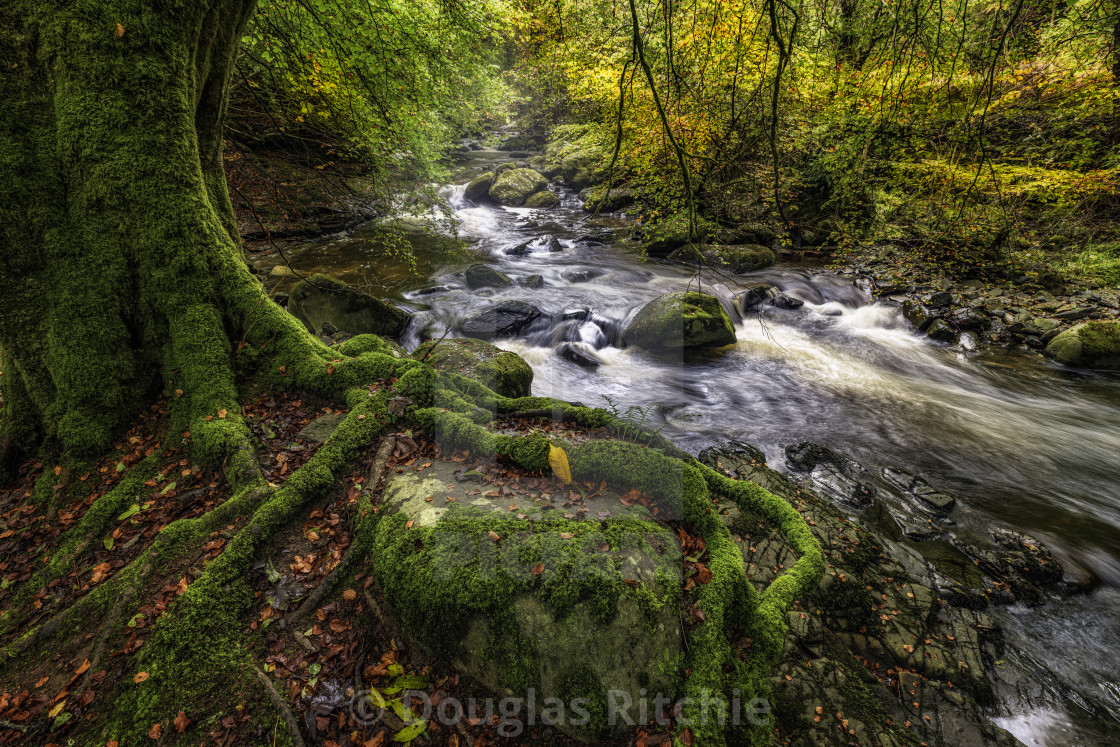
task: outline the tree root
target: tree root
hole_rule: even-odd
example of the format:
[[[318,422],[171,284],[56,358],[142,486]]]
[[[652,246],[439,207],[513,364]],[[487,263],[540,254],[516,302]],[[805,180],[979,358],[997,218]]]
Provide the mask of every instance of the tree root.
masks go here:
[[[253,667],[255,673],[280,715],[288,730],[293,747],[305,747],[298,723],[287,704],[277,691],[268,677],[260,669]]]

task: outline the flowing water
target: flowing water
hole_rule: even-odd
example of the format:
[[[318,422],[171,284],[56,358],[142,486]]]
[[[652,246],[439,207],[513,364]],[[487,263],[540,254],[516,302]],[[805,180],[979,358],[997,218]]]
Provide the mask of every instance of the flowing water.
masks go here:
[[[732,437],[762,447],[771,466],[784,469],[784,446],[810,440],[852,457],[873,471],[892,465],[918,474],[958,497],[953,534],[976,541],[993,525],[1024,531],[1044,541],[1061,560],[1091,572],[1100,583],[1096,590],[1031,608],[1003,608],[997,613],[1011,644],[1009,659],[1038,675],[1033,687],[1003,688],[996,720],[1029,744],[1107,743],[1120,737],[1120,379],[1063,372],[1041,361],[1001,351],[968,351],[935,343],[913,332],[894,307],[878,303],[854,280],[817,268],[786,265],[744,276],[721,276],[642,260],[638,248],[623,241],[607,244],[585,241],[587,235],[610,230],[621,236],[629,222],[617,216],[590,216],[567,191],[559,208],[540,210],[476,206],[463,199],[463,183],[506,155],[486,150],[474,154],[458,175],[459,186],[445,188],[470,256],[450,254],[418,239],[415,275],[373,255],[374,227],[307,245],[288,254],[295,269],[327,271],[359,287],[376,275],[381,291],[417,313],[405,346],[412,346],[505,299],[531,303],[553,318],[519,337],[498,342],[528,360],[535,372],[533,393],[630,411],[690,452]],[[667,358],[618,345],[620,331],[643,304],[667,292],[699,288],[728,302],[745,284],[769,281],[806,304],[798,310],[767,309],[736,320],[737,344],[727,349]],[[461,271],[471,262],[485,262],[514,278],[513,287],[480,291],[466,290]],[[599,369],[590,372],[558,357],[555,348],[564,341],[576,342],[602,359]],[[938,541],[916,549],[952,553],[950,544]],[[529,275],[542,275],[543,288],[519,285]],[[528,240],[534,242],[522,257],[505,253]],[[559,239],[561,251],[549,251],[549,236]]]

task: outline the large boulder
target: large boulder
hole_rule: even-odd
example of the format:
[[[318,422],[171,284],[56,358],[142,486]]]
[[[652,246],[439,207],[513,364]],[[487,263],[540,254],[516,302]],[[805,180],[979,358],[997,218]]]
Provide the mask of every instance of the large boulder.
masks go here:
[[[651,257],[662,258],[667,256],[674,250],[690,242],[689,229],[689,218],[687,213],[677,213],[662,220],[647,230],[643,247],[647,255]],[[696,215],[693,226],[692,243],[701,243],[708,236],[713,226],[703,218]]]
[[[414,357],[439,370],[457,373],[480,382],[500,395],[513,398],[530,396],[533,377],[533,370],[522,358],[514,353],[503,350],[483,340],[455,338],[422,343],[414,352]]]
[[[513,336],[524,330],[544,316],[540,309],[527,303],[512,300],[501,303],[465,320],[460,326],[460,330],[469,337],[486,340]]]
[[[758,223],[746,223],[738,226],[727,228],[718,228],[713,233],[713,237],[719,244],[738,245],[744,244],[770,246],[776,239],[776,232],[767,225]]]
[[[550,167],[545,173],[552,179],[559,175],[567,185],[579,190],[605,179],[609,161],[610,149],[606,144],[608,140],[601,131],[591,125],[562,125],[553,128],[552,138],[545,148],[545,156]]]
[[[533,208],[551,208],[559,206],[560,200],[556,194],[546,189],[544,189],[531,195],[525,200],[524,207]]]
[[[526,168],[512,168],[499,173],[488,193],[491,198],[502,205],[518,207],[523,206],[531,196],[547,187],[547,179],[539,172]]]
[[[1045,352],[1053,360],[1064,365],[1083,368],[1120,370],[1120,322],[1099,320],[1079,324],[1055,336],[1046,347]]]
[[[607,213],[622,210],[633,204],[636,198],[634,191],[629,188],[612,188],[608,194],[604,187],[600,187],[591,191],[587,196],[583,206],[585,210]]]
[[[424,471],[390,475],[384,487],[374,537],[372,572],[387,601],[410,635],[433,653],[499,696],[525,697],[534,692],[538,705],[559,698],[569,710],[559,726],[584,738],[606,738],[625,728],[624,719],[613,725],[607,717],[606,693],[627,693],[635,704],[643,697],[674,696],[684,660],[680,617],[682,553],[675,533],[656,521],[642,505],[626,506],[622,493],[609,489],[586,498],[588,520],[564,518],[565,493],[531,493],[503,479],[502,487],[474,483],[485,476],[453,462],[439,462]],[[571,710],[574,698],[582,698],[590,719],[583,725]]]
[[[337,330],[355,335],[366,333],[389,337],[399,336],[406,327],[410,317],[408,313],[379,299],[348,287],[345,283],[329,275],[317,274],[307,280],[299,282],[291,291],[287,309],[312,332],[318,334],[326,323],[330,323]]]
[[[628,344],[654,350],[665,350],[700,347],[719,347],[732,344],[736,341],[733,323],[717,297],[697,292],[678,292],[665,295],[646,304],[637,314],[624,333],[624,338]]]
[[[760,245],[743,245],[737,246],[715,245],[704,245],[698,249],[692,246],[684,246],[672,252],[667,258],[671,261],[694,265],[699,262],[708,268],[725,270],[735,274],[742,274],[768,268],[775,263],[775,255],[771,249]]]
[[[489,197],[489,191],[494,182],[496,177],[494,172],[487,172],[478,176],[469,183],[465,189],[464,196],[469,200],[475,203],[480,203],[488,201]]]
[[[484,264],[473,264],[465,271],[465,278],[468,288],[475,289],[486,287],[507,287],[512,285],[512,281],[507,275]]]

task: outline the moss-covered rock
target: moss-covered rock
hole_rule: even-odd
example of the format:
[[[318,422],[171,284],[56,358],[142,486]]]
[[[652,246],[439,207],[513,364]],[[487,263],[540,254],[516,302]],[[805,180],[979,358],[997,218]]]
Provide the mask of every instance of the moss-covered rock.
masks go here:
[[[452,371],[482,383],[500,395],[512,398],[530,396],[533,377],[532,368],[519,356],[482,340],[457,338],[423,343],[414,353],[415,357],[441,371]]]
[[[473,264],[465,271],[465,278],[467,286],[472,289],[487,287],[507,287],[512,285],[512,280],[505,274],[484,264]]]
[[[1084,368],[1120,370],[1120,322],[1099,320],[1079,324],[1059,334],[1047,345],[1045,352],[1052,359],[1064,365]]]
[[[613,188],[607,193],[605,187],[598,187],[589,193],[584,203],[584,209],[588,211],[613,212],[625,209],[634,203],[636,198],[633,190],[629,188]]]
[[[496,176],[494,172],[487,172],[478,176],[469,183],[465,189],[464,196],[469,200],[475,203],[487,202],[489,198],[489,191],[495,180]]]
[[[511,206],[523,206],[531,196],[547,187],[547,179],[539,172],[526,168],[512,168],[500,173],[495,180],[488,193],[491,198],[502,205]]]
[[[592,125],[563,125],[553,128],[551,139],[545,149],[545,155],[550,165],[548,173],[557,171],[567,185],[578,190],[599,182],[605,179],[611,153],[607,137]]]
[[[690,242],[689,227],[689,217],[687,213],[678,213],[661,220],[646,231],[643,247],[645,252],[648,256],[661,258],[668,255],[674,250]],[[704,241],[713,229],[712,223],[696,215],[691,242],[698,244]]]
[[[408,313],[379,299],[351,288],[341,281],[328,275],[316,274],[308,280],[299,282],[291,291],[287,309],[313,333],[319,333],[324,323],[329,322],[338,330],[353,334],[372,334],[387,337],[397,337],[405,329],[410,317]]]
[[[681,594],[681,555],[676,534],[656,522],[643,506],[625,506],[613,490],[592,498],[589,514],[611,514],[603,520],[568,520],[543,497],[535,501],[512,494],[480,496],[476,484],[455,480],[458,463],[439,463],[425,472],[392,475],[382,492],[381,518],[375,530],[372,571],[387,600],[412,637],[499,695],[525,697],[534,689],[538,705],[559,697],[568,709],[559,727],[579,735],[605,737],[626,724],[607,724],[606,696],[609,691],[625,692],[636,702],[644,695],[674,697],[684,660],[679,609]],[[583,697],[584,717],[572,710],[574,697]]]
[[[557,207],[560,203],[559,197],[554,193],[546,189],[543,189],[531,195],[525,200],[524,207],[533,208],[548,208]]]
[[[668,257],[672,261],[695,265],[699,261],[707,267],[722,269],[735,274],[741,274],[768,268],[776,262],[772,249],[759,245],[740,245],[736,246],[718,245],[705,245],[699,248],[686,245],[672,252]]]
[[[679,292],[665,295],[646,304],[637,314],[624,333],[627,344],[636,345],[649,349],[660,350],[700,347],[718,347],[733,344],[736,340],[733,323],[717,297],[697,292]]]

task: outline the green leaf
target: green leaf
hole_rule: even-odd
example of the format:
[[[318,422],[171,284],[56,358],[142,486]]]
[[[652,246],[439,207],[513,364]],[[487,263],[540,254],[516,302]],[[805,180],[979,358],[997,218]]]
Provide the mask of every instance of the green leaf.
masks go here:
[[[277,571],[272,563],[271,559],[266,561],[265,571],[268,581],[274,584],[278,582],[281,578],[281,574]]]
[[[145,619],[144,613],[138,613],[132,617],[127,624],[128,627],[133,628],[137,627],[140,621]]]
[[[399,677],[404,673],[404,669],[402,665],[394,663],[388,666],[388,675],[392,678]]]
[[[116,466],[116,471],[119,472],[125,470],[126,466],[123,461],[118,463]]]
[[[421,720],[413,723],[398,732],[393,738],[395,742],[406,743],[411,741],[423,733],[427,726],[427,721]]]
[[[321,670],[321,663],[316,662],[309,665],[308,672],[313,677],[317,676]]]
[[[141,509],[140,504],[133,504],[133,505],[117,517],[117,521],[122,521],[131,517],[139,513]]]
[[[393,685],[402,689],[421,690],[427,688],[429,681],[426,677],[413,675],[401,676],[394,681]]]
[[[114,546],[114,540],[112,536],[108,536],[103,539],[103,545],[106,550],[111,551]]]
[[[415,717],[411,710],[404,705],[401,699],[390,700],[388,704],[396,715],[403,721],[409,722]]]
[[[161,491],[161,495],[165,495],[169,492],[175,489],[176,485],[176,482],[171,482]]]

